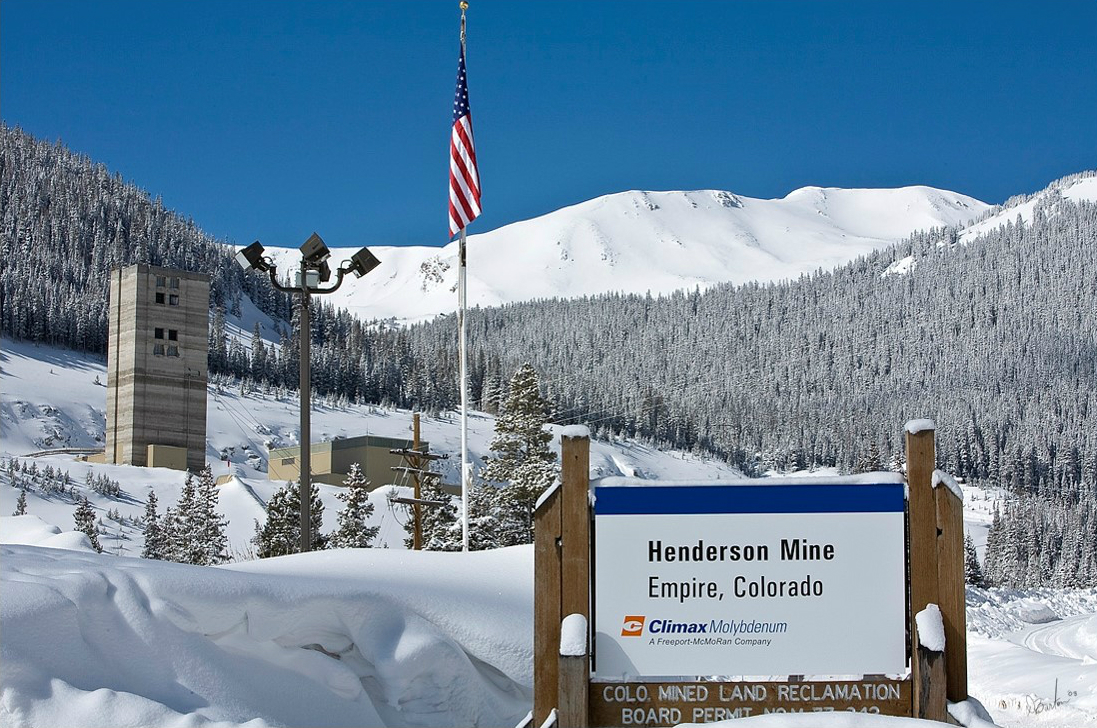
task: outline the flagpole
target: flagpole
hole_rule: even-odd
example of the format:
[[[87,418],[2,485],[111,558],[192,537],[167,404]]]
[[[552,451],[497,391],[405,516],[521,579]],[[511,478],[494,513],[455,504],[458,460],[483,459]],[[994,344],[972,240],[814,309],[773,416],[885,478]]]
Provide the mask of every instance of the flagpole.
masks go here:
[[[471,467],[469,460],[467,419],[468,403],[467,372],[467,329],[466,306],[467,298],[466,233],[464,228],[460,231],[459,298],[459,330],[461,397],[461,475],[463,511],[462,522],[462,551],[469,551],[469,497],[471,488],[470,477]]]
[[[466,231],[465,226],[460,229],[459,249],[459,360],[461,387],[461,465],[462,521],[462,551],[466,553],[469,549],[469,506],[471,466],[469,462],[468,435],[467,340],[466,311],[467,297],[467,276]],[[460,2],[461,16],[461,30],[460,37],[462,56],[464,55],[466,35],[465,30],[466,22],[465,13],[469,4],[463,0]]]

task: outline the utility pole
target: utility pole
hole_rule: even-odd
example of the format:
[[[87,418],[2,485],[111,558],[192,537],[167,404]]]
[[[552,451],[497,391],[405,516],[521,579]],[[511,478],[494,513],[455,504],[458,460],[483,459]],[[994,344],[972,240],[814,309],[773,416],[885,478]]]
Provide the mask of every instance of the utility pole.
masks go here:
[[[391,466],[392,471],[402,472],[411,476],[413,485],[413,498],[392,497],[390,502],[411,506],[411,514],[414,521],[412,543],[413,550],[423,550],[422,518],[422,506],[439,507],[446,505],[445,501],[427,500],[423,499],[421,485],[424,481],[430,482],[441,478],[441,474],[426,468],[430,461],[448,459],[448,454],[433,454],[421,451],[422,444],[420,434],[420,415],[417,411],[413,416],[413,437],[411,449],[391,449],[390,453],[402,456],[406,464],[402,466]]]
[[[416,502],[413,507],[415,522],[413,536],[413,550],[422,550],[421,492],[419,472],[412,472],[413,488],[413,496]],[[416,411],[413,415],[413,443],[412,450],[420,451],[420,414]],[[422,468],[416,457],[415,468]]]

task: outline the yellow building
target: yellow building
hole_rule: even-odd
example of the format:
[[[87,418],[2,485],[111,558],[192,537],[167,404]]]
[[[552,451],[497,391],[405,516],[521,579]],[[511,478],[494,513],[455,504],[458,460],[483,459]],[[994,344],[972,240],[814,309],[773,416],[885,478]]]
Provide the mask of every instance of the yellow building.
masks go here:
[[[370,490],[391,483],[400,484],[404,482],[402,473],[391,470],[393,466],[407,465],[401,456],[389,452],[394,449],[411,449],[411,440],[370,436],[363,436],[311,444],[312,481],[342,486],[352,464],[358,463],[364,475],[370,482]],[[268,462],[268,479],[273,480],[296,480],[300,473],[300,447],[271,449]],[[421,452],[429,452],[429,442],[420,442]]]

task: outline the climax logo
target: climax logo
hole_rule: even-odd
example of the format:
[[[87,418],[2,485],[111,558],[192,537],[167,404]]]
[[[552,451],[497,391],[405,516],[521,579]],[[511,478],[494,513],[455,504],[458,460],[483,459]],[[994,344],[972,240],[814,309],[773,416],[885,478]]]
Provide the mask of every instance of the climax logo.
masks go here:
[[[624,617],[623,625],[621,633],[622,637],[637,637],[641,636],[645,622],[647,616],[639,615],[630,615]]]

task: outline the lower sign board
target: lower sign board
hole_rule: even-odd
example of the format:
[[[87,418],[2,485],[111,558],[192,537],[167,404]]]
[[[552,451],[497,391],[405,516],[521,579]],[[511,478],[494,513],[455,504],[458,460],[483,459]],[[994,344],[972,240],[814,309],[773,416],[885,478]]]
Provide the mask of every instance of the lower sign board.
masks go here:
[[[904,486],[900,475],[878,473],[846,478],[783,480],[762,485],[756,481],[705,485],[673,484],[637,485],[603,481],[595,487],[594,552],[594,633],[593,675],[597,680],[636,681],[682,677],[897,674],[906,671]]]
[[[591,683],[590,688],[590,726],[672,726],[684,723],[704,723],[776,713],[855,712],[890,715],[911,715],[911,682],[896,680],[867,679],[855,681],[693,683]]]

